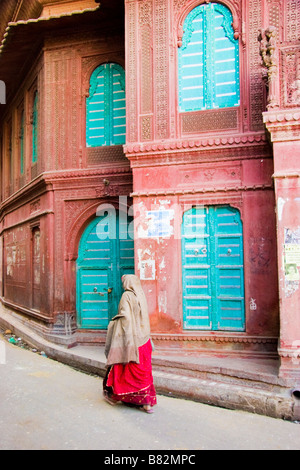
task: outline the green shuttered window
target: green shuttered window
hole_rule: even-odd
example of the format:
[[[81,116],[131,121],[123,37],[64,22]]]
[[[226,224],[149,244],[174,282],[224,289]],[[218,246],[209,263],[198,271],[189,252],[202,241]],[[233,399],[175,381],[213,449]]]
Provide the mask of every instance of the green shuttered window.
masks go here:
[[[90,80],[90,92],[87,101],[86,134],[86,139],[87,147],[118,145],[124,144],[126,139],[126,109],[125,86],[125,74],[124,70],[120,65],[113,63],[107,63],[99,66],[93,73]]]
[[[232,15],[228,8],[218,3],[211,3],[198,6],[189,13],[184,23],[183,43],[179,51],[179,104],[181,112],[231,107],[240,105],[239,76],[239,47],[238,40],[234,39],[234,33],[232,27]]]

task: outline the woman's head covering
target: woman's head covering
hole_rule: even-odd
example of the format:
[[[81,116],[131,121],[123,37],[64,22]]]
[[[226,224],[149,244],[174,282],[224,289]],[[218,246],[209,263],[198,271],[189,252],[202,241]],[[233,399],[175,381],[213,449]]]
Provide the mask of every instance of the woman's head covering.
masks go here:
[[[125,291],[133,292],[136,296],[141,307],[142,312],[142,316],[146,317],[148,321],[148,308],[147,304],[146,297],[142,288],[140,280],[137,275],[123,275],[122,278],[122,282],[124,291],[127,292]]]
[[[118,363],[139,362],[139,355],[138,348],[147,342],[150,338],[150,325],[146,298],[139,279],[136,275],[123,275],[122,282],[124,291],[119,304],[118,313],[109,324],[106,342],[105,352],[107,359],[107,366]]]
[[[122,279],[122,282],[124,290],[130,290],[134,292],[135,289],[138,284],[140,285],[140,281],[138,277],[135,275],[123,275],[121,279]]]

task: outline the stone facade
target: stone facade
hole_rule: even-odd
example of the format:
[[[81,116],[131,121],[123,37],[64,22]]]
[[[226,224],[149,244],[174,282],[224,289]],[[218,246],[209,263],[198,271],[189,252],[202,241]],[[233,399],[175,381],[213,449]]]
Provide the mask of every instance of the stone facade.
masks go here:
[[[0,289],[2,301],[47,337],[64,344],[105,341],[105,330],[83,330],[78,327],[76,300],[76,264],[81,236],[102,203],[118,208],[119,196],[126,196],[129,205],[133,202],[135,221],[135,271],[141,277],[149,306],[153,338],[158,347],[171,352],[181,350],[187,353],[235,354],[268,357],[281,356],[281,377],[299,379],[300,330],[298,241],[299,231],[299,162],[298,153],[300,110],[299,105],[299,52],[300,0],[224,0],[220,3],[232,13],[232,33],[239,46],[240,103],[234,107],[183,112],[179,110],[178,87],[178,52],[182,45],[185,18],[195,7],[213,2],[198,0],[127,0],[123,2],[102,0],[100,7],[93,1],[59,1],[3,2],[1,8],[0,79],[7,85],[7,105],[1,105],[1,201],[0,212],[2,277]],[[230,207],[239,215],[243,230],[244,330],[185,328],[181,226],[186,213],[196,207]],[[90,76],[98,65],[110,62],[119,63],[126,70],[126,142],[124,146],[98,147],[86,147],[86,100],[89,95]],[[166,232],[153,235],[149,229],[153,212],[168,216]],[[34,125],[34,97],[38,90],[37,161],[32,162],[32,129]],[[296,265],[294,276],[287,273],[287,265]],[[23,115],[25,140],[20,131]],[[25,161],[20,162],[21,145]]]

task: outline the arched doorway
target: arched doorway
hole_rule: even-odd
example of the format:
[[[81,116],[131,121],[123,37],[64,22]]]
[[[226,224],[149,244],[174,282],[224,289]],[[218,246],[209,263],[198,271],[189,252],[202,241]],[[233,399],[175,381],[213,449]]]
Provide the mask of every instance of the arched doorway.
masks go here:
[[[244,331],[245,327],[244,298],[243,232],[239,210],[228,206],[199,206],[191,209],[184,213],[182,227],[182,258],[183,300],[183,324],[185,329],[211,330]]]
[[[106,329],[111,318],[117,314],[118,305],[122,292],[122,286],[121,279],[122,275],[134,273],[134,245],[132,223],[132,218],[122,212],[118,213],[114,210],[109,210],[103,215],[95,218],[86,228],[80,240],[77,263],[77,319],[78,327],[84,329]]]

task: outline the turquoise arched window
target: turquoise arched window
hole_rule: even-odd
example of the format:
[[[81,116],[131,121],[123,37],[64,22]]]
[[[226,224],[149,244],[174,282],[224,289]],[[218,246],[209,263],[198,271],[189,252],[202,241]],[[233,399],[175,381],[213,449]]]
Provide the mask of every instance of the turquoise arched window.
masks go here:
[[[186,17],[183,28],[184,31],[182,45],[179,49],[179,106],[181,112],[221,108],[231,107],[240,105],[239,68],[239,47],[238,40],[234,38],[234,32],[232,26],[233,19],[230,10],[223,5],[217,3],[201,4],[193,9]]]
[[[89,97],[87,98],[86,135],[86,139],[87,147],[118,145],[124,144],[126,139],[126,108],[125,85],[125,74],[124,70],[120,65],[113,63],[107,63],[99,66],[91,75]]]

